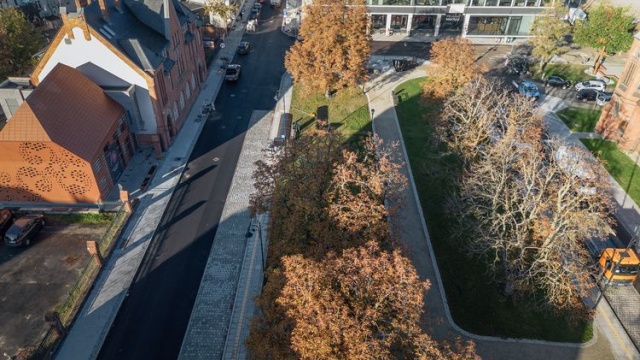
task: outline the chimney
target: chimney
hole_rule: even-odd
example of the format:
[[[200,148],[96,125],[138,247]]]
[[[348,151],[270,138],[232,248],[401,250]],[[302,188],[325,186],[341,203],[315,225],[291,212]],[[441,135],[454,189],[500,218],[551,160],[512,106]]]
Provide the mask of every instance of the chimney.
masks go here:
[[[121,2],[121,0],[114,0],[114,4],[116,9],[118,12],[122,13]]]
[[[108,23],[109,23],[109,13],[107,9],[106,2],[106,0],[99,0],[99,5],[102,15],[104,21]]]
[[[163,14],[164,28],[165,38],[171,43],[171,33],[170,12],[170,6],[172,6],[172,2],[168,0],[163,0]]]

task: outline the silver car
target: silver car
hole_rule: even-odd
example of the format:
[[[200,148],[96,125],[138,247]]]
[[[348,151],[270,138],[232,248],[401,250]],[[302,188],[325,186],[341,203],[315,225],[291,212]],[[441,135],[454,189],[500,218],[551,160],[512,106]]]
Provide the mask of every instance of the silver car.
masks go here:
[[[606,87],[606,84],[601,80],[587,80],[589,81],[578,82],[575,86],[575,90],[578,91],[586,89],[589,89],[599,91],[604,91]]]
[[[239,78],[240,73],[241,69],[241,65],[237,64],[231,64],[227,66],[227,67],[225,75],[225,80],[230,81],[237,81]]]

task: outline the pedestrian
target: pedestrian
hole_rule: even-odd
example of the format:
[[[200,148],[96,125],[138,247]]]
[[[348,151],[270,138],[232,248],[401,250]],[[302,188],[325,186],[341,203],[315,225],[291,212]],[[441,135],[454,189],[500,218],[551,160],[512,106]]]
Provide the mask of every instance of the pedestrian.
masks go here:
[[[238,18],[241,22],[242,21],[243,13],[242,15],[242,11],[238,16]]]

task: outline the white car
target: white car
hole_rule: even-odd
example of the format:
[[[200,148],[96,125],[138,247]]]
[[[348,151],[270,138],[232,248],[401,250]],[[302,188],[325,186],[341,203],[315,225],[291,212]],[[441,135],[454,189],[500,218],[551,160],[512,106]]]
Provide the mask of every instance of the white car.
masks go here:
[[[606,85],[603,81],[599,80],[587,80],[589,81],[578,82],[575,86],[575,90],[578,91],[585,89],[590,89],[600,91],[604,91],[606,87]]]
[[[225,80],[230,81],[237,81],[239,78],[241,69],[241,65],[237,64],[231,64],[227,66],[227,67],[225,75]]]

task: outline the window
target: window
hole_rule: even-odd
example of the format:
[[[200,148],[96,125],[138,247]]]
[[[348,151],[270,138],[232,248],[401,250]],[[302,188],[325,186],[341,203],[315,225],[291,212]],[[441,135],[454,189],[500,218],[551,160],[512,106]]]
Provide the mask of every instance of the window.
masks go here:
[[[184,109],[185,103],[184,95],[183,91],[181,91],[180,96],[180,108],[181,110]]]
[[[100,190],[105,190],[107,184],[107,180],[106,177],[103,176],[99,182],[99,186]]]
[[[173,115],[175,120],[177,120],[179,116],[178,107],[176,102],[174,100],[173,109]]]
[[[185,87],[186,94],[186,98],[189,99],[190,99],[191,93],[190,87],[188,83]]]
[[[102,162],[100,158],[96,159],[92,166],[94,173],[98,173],[102,168]]]
[[[621,88],[622,86],[625,91],[630,82],[633,74],[636,72],[637,68],[637,61],[631,61],[630,65],[627,69],[627,70],[623,75],[620,82]]]
[[[190,84],[192,92],[195,88],[195,77],[194,73],[192,73],[191,80]]]

